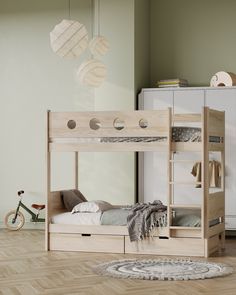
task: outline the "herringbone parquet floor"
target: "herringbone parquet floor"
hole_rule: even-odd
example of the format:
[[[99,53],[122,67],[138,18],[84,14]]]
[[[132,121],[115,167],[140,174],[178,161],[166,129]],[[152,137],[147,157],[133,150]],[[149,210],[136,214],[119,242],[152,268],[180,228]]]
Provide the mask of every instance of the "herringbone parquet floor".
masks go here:
[[[124,279],[117,279],[99,276],[93,272],[92,267],[102,262],[118,259],[129,258],[134,258],[136,255],[106,254],[63,252],[44,252],[44,232],[37,230],[23,230],[16,232],[12,232],[5,230],[0,230],[0,295],[69,295],[73,294],[88,295],[151,295],[195,295],[199,294],[210,295],[232,295],[236,294],[236,272],[229,276],[215,279],[202,280],[178,282],[172,281],[148,281]],[[210,261],[227,263],[236,268],[236,239],[228,239],[226,242],[226,251],[214,257],[209,259]]]

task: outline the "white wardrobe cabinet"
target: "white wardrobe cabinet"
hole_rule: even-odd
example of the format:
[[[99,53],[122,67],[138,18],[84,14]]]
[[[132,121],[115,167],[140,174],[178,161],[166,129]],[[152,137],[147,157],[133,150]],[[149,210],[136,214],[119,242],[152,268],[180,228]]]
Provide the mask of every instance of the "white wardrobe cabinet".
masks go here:
[[[225,89],[206,91],[205,102],[206,105],[219,110],[225,110],[225,118],[226,122],[225,127],[225,196],[226,224],[226,229],[236,229],[236,88],[231,88],[229,89],[225,88]]]
[[[139,154],[139,192],[139,202],[152,202],[157,199],[161,200],[165,205],[167,198],[168,193],[167,178],[167,152],[143,152]],[[164,109],[169,107],[173,107],[173,91],[162,91],[157,93],[156,91],[149,91],[145,89],[139,94],[139,109],[147,110]]]
[[[189,87],[187,88],[157,88],[143,89],[139,95],[139,109],[163,109],[168,107],[172,107],[174,113],[201,113],[203,105],[220,110],[225,110],[226,122],[225,155],[225,159],[226,175],[225,179],[226,197],[226,230],[236,230],[236,137],[236,87],[219,88],[205,87]],[[165,153],[158,153],[147,152],[139,154],[139,191],[140,201],[150,202],[156,199],[166,202],[167,190],[167,163]],[[177,153],[173,157],[187,160],[185,165],[175,166],[173,170],[179,181],[184,180],[193,180],[191,173],[191,168],[195,161],[199,160],[199,154]],[[191,203],[196,204],[199,196],[201,194],[200,190],[190,187],[183,188],[176,186],[174,191],[175,203]],[[192,164],[189,160],[191,156]]]
[[[202,107],[204,104],[204,91],[202,90],[180,90],[178,91],[173,91],[173,109],[175,114],[182,113],[201,113],[202,109]]]

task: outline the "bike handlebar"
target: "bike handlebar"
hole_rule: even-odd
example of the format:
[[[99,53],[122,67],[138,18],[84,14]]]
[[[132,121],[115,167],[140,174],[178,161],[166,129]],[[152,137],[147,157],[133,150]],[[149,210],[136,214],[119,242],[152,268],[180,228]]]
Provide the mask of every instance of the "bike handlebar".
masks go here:
[[[22,190],[17,192],[18,196],[21,196],[21,194],[24,194],[24,191]]]

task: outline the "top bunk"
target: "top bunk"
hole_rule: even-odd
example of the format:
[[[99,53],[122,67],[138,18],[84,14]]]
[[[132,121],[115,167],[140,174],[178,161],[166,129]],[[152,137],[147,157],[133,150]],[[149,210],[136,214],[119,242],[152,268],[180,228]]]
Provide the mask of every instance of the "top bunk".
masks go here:
[[[176,114],[172,116],[172,133],[173,133],[173,128],[186,128],[186,133],[191,133],[191,127],[186,127],[187,126],[191,125],[198,126],[192,129],[197,131],[192,133],[192,137],[189,136],[190,140],[175,140],[172,135],[172,140],[171,147],[172,151],[200,151],[204,150],[213,151],[224,151],[225,131],[225,112],[212,109],[208,107],[202,107],[202,114]],[[173,127],[178,125],[185,126],[184,127]]]
[[[49,151],[146,151],[165,150],[169,146],[170,140],[171,114],[171,109],[159,111],[105,111],[83,112],[48,112],[48,133]]]
[[[165,110],[109,111],[79,112],[54,112],[48,111],[47,121],[48,135],[48,152],[59,151],[63,152],[72,151],[97,151],[164,151],[168,150],[177,151],[201,151],[204,145],[207,143],[209,150],[222,150],[224,146],[224,112],[214,110],[204,107],[201,114],[179,114],[173,115],[171,107]],[[193,124],[199,127],[192,126]]]

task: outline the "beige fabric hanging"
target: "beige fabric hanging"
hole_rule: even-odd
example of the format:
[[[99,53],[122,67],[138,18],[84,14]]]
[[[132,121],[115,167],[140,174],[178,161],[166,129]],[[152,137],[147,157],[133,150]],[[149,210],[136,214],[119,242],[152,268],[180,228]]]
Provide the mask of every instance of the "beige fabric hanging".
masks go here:
[[[214,161],[209,161],[209,187],[214,188],[218,187],[219,189],[221,186],[221,163],[217,161],[213,160]],[[201,182],[202,180],[202,167],[201,162],[196,162],[193,167],[191,173],[195,178],[196,176],[196,182]],[[200,188],[201,186],[201,184],[196,184],[196,187]]]

